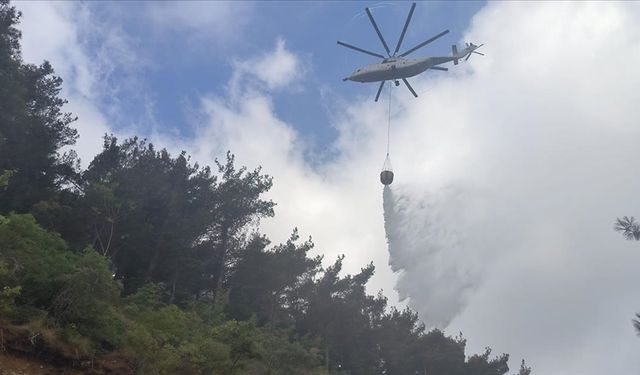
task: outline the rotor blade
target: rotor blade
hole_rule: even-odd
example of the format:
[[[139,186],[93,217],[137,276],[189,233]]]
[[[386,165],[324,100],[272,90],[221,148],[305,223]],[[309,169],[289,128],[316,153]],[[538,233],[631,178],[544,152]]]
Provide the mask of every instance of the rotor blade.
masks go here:
[[[374,101],[377,102],[381,93],[382,90],[385,83],[384,79],[383,81],[382,80],[379,87]]]
[[[437,66],[434,66],[429,68],[430,69],[444,71],[448,71],[448,68],[441,67]]]
[[[473,52],[469,52],[465,58],[464,61],[467,61],[470,57],[472,53]]]
[[[384,59],[385,59],[385,56],[359,48],[349,44],[339,41],[337,41],[337,45],[338,44],[351,49],[367,54]]]
[[[400,55],[400,57],[403,57],[428,44],[443,36],[448,33],[449,33],[449,30],[446,30],[442,32],[422,43],[407,51]]]
[[[407,87],[411,92],[414,96],[414,97],[418,97],[418,96],[409,83],[406,79],[407,78],[402,78],[403,81]]]
[[[484,54],[479,52],[473,51],[473,53],[483,56],[486,56]]]
[[[372,24],[382,43],[388,55],[390,56],[390,50],[385,41],[375,21],[371,12],[370,12],[369,8],[365,8],[367,14]]]
[[[393,55],[397,54],[400,48],[402,43],[413,13],[416,6],[416,5],[415,1],[412,5],[407,17],[405,24],[398,42]]]

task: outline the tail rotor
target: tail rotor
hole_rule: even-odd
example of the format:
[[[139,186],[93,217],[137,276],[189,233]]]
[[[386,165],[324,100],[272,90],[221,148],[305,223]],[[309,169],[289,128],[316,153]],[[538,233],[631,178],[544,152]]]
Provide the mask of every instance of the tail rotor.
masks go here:
[[[476,45],[472,43],[466,43],[466,49],[468,50],[468,54],[466,55],[465,60],[466,61],[470,58],[471,54],[477,54],[483,56],[484,56],[484,54],[476,51],[476,50],[484,45],[485,44],[477,45]]]

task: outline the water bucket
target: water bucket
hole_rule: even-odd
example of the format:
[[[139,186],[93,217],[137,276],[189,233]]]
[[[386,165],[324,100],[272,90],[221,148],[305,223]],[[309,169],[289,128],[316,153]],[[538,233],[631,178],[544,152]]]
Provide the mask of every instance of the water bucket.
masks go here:
[[[391,164],[389,154],[387,154],[382,170],[380,174],[380,180],[383,185],[390,185],[393,181],[394,175]]]

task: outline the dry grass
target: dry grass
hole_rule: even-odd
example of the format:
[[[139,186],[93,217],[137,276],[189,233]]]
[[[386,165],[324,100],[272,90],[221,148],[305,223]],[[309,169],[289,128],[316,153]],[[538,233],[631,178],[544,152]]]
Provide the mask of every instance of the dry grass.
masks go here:
[[[103,374],[107,373],[116,374],[132,374],[128,359],[117,353],[110,353],[103,355],[97,355],[92,343],[89,339],[80,336],[68,335],[62,340],[58,331],[46,326],[43,322],[36,320],[24,325],[14,325],[0,322],[0,375],[15,375],[32,374],[36,375],[53,374]]]
[[[29,358],[13,356],[2,353],[0,353],[0,375],[56,375],[60,374],[71,375],[78,375],[86,373],[77,369],[61,368],[39,361],[34,358]]]

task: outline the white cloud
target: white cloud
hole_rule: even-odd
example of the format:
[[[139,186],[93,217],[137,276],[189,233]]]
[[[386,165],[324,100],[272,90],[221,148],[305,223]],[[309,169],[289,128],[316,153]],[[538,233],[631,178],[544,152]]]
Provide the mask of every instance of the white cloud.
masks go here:
[[[50,61],[55,71],[63,80],[61,97],[69,100],[63,109],[79,117],[72,125],[78,130],[79,139],[72,148],[76,150],[84,168],[102,148],[102,136],[107,133],[113,133],[122,139],[131,136],[138,125],[121,113],[122,102],[131,101],[134,95],[145,96],[140,91],[141,86],[139,76],[142,69],[149,66],[149,62],[141,55],[137,41],[132,39],[122,30],[121,25],[97,17],[91,3],[67,2],[46,2],[25,1],[14,4],[23,13],[19,27],[22,32],[22,48],[23,58],[27,63],[40,64],[45,60]]]
[[[287,89],[295,89],[299,90],[301,86],[299,82],[308,70],[302,58],[288,50],[286,47],[284,39],[278,37],[275,47],[272,51],[267,51],[255,57],[244,60],[236,60],[233,64],[233,75],[229,83],[229,96],[234,97],[244,95],[249,91],[253,91],[257,90],[261,92],[265,91],[272,92]]]
[[[275,50],[271,53],[263,56],[251,62],[245,66],[248,71],[253,73],[258,78],[267,84],[270,89],[282,88],[290,84],[294,81],[300,78],[303,74],[301,64],[298,57],[286,49],[284,39],[280,38],[277,41]]]
[[[219,47],[231,44],[241,38],[243,29],[251,23],[253,15],[253,8],[252,4],[245,2],[217,1],[213,2],[191,2],[187,1],[175,2],[150,2],[145,8],[144,12],[159,33],[165,37],[176,32],[180,33],[181,37],[190,36],[186,40],[201,49],[204,42],[211,47]]]
[[[61,96],[70,102],[63,108],[80,118],[72,125],[78,129],[80,137],[75,147],[85,167],[102,146],[102,135],[110,130],[105,117],[96,105],[97,73],[98,64],[91,60],[84,51],[80,37],[82,33],[81,26],[89,24],[90,16],[87,9],[77,3],[59,2],[29,2],[25,1],[14,4],[23,13],[19,27],[22,32],[22,48],[23,58],[27,63],[40,64],[45,60],[50,61],[57,75],[63,78],[64,82]]]

